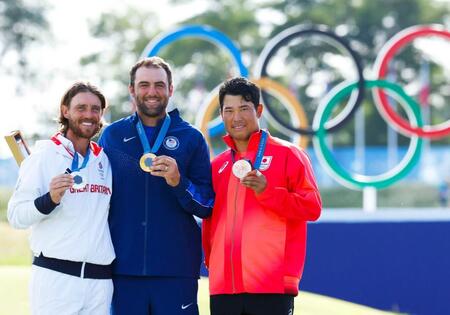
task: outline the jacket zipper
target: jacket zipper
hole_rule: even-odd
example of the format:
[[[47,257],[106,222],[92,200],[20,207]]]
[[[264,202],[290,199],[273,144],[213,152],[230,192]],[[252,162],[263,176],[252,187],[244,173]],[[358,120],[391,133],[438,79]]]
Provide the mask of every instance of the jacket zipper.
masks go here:
[[[146,193],[148,190],[148,184],[149,176],[150,175],[146,174],[145,181],[145,205],[144,209],[145,213],[144,240],[144,259],[143,274],[145,275],[147,272],[147,256],[148,236],[148,194]]]
[[[89,248],[86,248],[86,250],[84,254],[84,258],[82,261],[82,269],[80,275],[81,278],[84,278],[84,269],[85,263],[88,259],[89,254]],[[84,189],[88,183],[90,183],[90,175],[89,168],[88,165],[85,169],[85,173],[84,177],[86,181],[85,187],[82,188]],[[92,230],[88,235],[87,240],[87,244],[91,244],[93,243],[92,236]],[[95,219],[91,217],[95,214],[91,211],[89,211],[89,214],[90,220],[94,220]],[[82,198],[84,199],[84,204],[86,204],[86,198]],[[88,205],[84,205],[87,206],[85,207],[89,209]],[[83,157],[86,158],[86,157],[87,156]]]
[[[234,242],[235,240],[234,233],[236,221],[237,211],[237,197],[239,189],[239,181],[237,181],[236,186],[237,186],[234,203],[234,212],[232,229],[231,242],[231,252],[230,257],[231,263],[232,283],[232,288],[234,294],[236,292],[235,283],[234,265],[233,260]]]

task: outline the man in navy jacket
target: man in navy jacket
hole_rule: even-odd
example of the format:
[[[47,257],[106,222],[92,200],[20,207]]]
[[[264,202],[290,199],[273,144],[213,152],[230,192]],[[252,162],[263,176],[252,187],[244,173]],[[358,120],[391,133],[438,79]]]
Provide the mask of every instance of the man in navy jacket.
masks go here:
[[[114,292],[112,306],[113,314],[149,314],[153,315],[182,314],[198,314],[197,297],[199,270],[201,259],[201,241],[200,230],[194,217],[206,218],[211,214],[214,194],[212,190],[209,151],[203,135],[180,117],[177,109],[167,113],[166,108],[173,91],[171,68],[165,61],[157,56],[140,60],[130,71],[129,91],[137,110],[134,114],[115,122],[105,129],[100,140],[110,160],[113,173],[113,190],[109,219],[111,234],[116,254],[113,270]]]

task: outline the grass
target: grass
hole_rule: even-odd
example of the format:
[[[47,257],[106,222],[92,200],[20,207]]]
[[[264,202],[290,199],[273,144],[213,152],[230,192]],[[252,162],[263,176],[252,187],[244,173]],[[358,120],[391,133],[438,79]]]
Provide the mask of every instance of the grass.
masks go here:
[[[28,284],[30,273],[30,266],[0,266],[0,315],[11,315],[9,314],[21,315],[30,314],[28,302]]]
[[[0,266],[0,303],[1,307],[0,311],[0,315],[14,314],[19,315],[29,314],[28,295],[28,284],[30,273],[30,266]],[[305,292],[301,292],[299,296],[295,299],[295,308],[294,315],[302,314],[303,315],[381,315],[394,314],[377,310],[363,306],[331,298]],[[200,314],[205,315],[209,314],[208,282],[208,278],[201,278],[199,285],[199,304]]]
[[[17,266],[24,265],[30,265],[31,261],[31,252],[29,248],[28,241],[29,230],[16,230],[11,228],[8,224],[4,222],[0,222],[0,265],[13,265]]]
[[[28,245],[28,238],[29,232],[21,230],[13,230],[6,222],[0,222],[0,315],[8,315],[12,314],[16,315],[29,314],[28,295],[28,284],[30,273],[31,254]],[[311,315],[374,315],[393,314],[332,298],[309,293],[305,292],[301,292],[299,296],[295,300],[295,310],[294,314]],[[199,285],[198,301],[201,315],[209,314],[209,303],[208,278],[201,278]]]
[[[3,187],[0,187],[0,222],[5,221],[6,221],[6,214],[7,204],[12,193],[12,189]]]

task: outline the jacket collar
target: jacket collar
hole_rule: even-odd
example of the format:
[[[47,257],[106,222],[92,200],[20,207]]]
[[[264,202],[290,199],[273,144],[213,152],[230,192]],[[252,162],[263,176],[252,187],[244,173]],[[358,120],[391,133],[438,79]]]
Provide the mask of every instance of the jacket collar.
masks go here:
[[[173,109],[172,111],[168,112],[172,122],[174,121],[178,122],[181,119],[180,116],[178,109]],[[137,112],[135,112],[131,117],[131,121],[135,124],[136,124],[139,118]],[[160,128],[164,120],[165,119],[161,119],[161,120],[156,127],[159,128]]]
[[[51,141],[57,145],[57,147],[61,145],[70,156],[73,157],[75,150],[72,142],[59,132],[58,132],[51,137]],[[102,149],[98,144],[92,141],[90,141],[90,151],[95,155],[93,156],[98,156],[100,153]]]
[[[247,152],[249,152],[256,151],[258,147],[261,136],[261,128],[260,130],[253,133],[250,137],[247,148]],[[231,148],[233,151],[237,152],[236,146],[234,141],[232,137],[228,134],[223,137],[223,140],[227,146]],[[268,134],[270,137],[270,133],[266,130],[265,130]]]

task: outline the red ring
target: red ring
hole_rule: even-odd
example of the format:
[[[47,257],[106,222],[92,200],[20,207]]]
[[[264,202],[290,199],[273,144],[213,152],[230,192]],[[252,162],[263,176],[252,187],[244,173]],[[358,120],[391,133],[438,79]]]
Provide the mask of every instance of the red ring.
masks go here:
[[[378,72],[378,79],[384,79],[388,71],[388,67],[389,63],[400,48],[418,37],[425,36],[440,36],[450,39],[450,32],[437,26],[415,26],[403,30],[386,43],[384,47],[381,50],[374,67],[376,72]],[[437,128],[431,129],[431,126],[419,127],[414,127],[410,125],[408,121],[403,118],[390,106],[386,93],[381,89],[377,89],[376,94],[378,97],[381,104],[381,109],[386,115],[400,131],[404,131],[408,135],[416,135],[428,138],[439,138],[450,134],[450,125],[444,128]],[[446,126],[450,121],[449,119],[448,123],[444,123]]]

